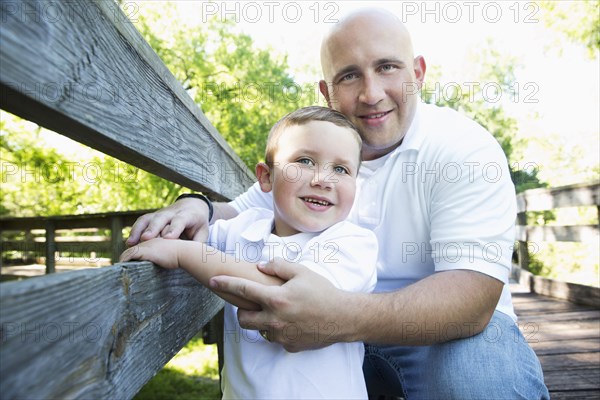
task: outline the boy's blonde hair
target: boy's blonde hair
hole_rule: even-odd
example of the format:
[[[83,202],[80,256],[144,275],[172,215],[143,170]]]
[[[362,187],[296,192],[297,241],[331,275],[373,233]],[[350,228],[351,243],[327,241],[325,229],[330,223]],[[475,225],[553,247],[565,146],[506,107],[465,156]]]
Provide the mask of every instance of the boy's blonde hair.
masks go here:
[[[278,145],[279,139],[284,130],[292,126],[297,126],[304,125],[312,121],[319,121],[330,122],[340,127],[347,128],[352,131],[359,146],[359,166],[360,164],[360,151],[362,147],[362,140],[355,125],[341,113],[330,108],[318,106],[310,106],[298,109],[286,115],[277,122],[271,129],[268,136],[265,154],[265,161],[268,166],[272,168],[275,154],[278,149]]]

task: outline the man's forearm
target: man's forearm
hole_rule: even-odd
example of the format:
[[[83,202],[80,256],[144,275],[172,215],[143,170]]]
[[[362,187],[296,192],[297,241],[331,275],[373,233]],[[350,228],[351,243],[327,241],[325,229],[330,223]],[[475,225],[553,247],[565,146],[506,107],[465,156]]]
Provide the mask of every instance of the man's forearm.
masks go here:
[[[373,343],[409,345],[427,345],[471,336],[482,331],[490,320],[499,299],[503,286],[501,282],[491,277],[477,272],[465,270],[455,270],[435,274],[395,292],[375,294],[365,294],[343,293],[338,300],[345,305],[340,316],[338,336],[339,341],[363,341]]]

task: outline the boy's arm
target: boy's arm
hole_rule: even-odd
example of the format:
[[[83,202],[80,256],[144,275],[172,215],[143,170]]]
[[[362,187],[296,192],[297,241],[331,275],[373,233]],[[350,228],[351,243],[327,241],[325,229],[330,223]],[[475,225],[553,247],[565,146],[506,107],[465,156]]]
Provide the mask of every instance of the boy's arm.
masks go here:
[[[213,276],[223,275],[243,278],[267,285],[280,285],[284,282],[279,278],[265,274],[258,270],[256,264],[244,260],[233,255],[228,255],[203,243],[190,241],[156,238],[139,244],[126,250],[120,257],[120,261],[141,260],[150,261],[164,268],[171,269],[182,268],[205,286],[209,288],[209,281]],[[223,292],[212,290],[218,295],[232,304],[244,309],[255,310],[262,309],[257,304],[237,296]]]

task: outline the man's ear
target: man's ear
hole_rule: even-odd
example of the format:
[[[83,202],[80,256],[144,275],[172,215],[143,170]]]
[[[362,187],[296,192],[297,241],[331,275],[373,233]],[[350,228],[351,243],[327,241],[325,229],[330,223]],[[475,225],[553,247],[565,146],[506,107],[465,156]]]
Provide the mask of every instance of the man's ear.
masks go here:
[[[325,80],[321,80],[319,83],[319,89],[322,94],[324,97],[329,107],[332,108],[331,103],[331,99],[328,86]]]
[[[272,191],[271,172],[269,166],[265,163],[259,162],[261,163],[257,163],[255,170],[256,176],[262,191],[266,193]]]
[[[420,87],[424,81],[426,69],[426,64],[425,60],[423,56],[417,56],[414,60],[414,68],[415,76],[418,82]]]

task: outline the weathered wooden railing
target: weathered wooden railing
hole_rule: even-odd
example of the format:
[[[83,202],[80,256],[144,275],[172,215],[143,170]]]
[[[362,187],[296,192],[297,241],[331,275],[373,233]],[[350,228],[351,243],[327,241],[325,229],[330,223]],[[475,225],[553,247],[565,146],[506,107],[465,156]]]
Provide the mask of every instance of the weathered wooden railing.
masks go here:
[[[0,107],[142,169],[206,194],[216,200],[230,199],[247,188],[254,181],[252,176],[115,3],[109,0],[73,0],[66,2],[25,0],[13,1],[1,0],[0,43]],[[124,265],[54,274],[20,282],[0,284],[0,391],[2,398],[130,398],[222,307],[222,302],[186,274],[179,271],[164,271],[148,263],[132,263]]]
[[[0,249],[3,253],[14,251],[25,253],[43,254],[45,259],[46,273],[55,273],[56,258],[65,259],[61,255],[67,252],[72,259],[72,253],[87,253],[91,258],[92,253],[99,254],[109,254],[110,260],[117,264],[119,256],[125,248],[124,238],[122,233],[123,228],[132,226],[138,217],[153,210],[133,211],[92,214],[43,217],[11,218],[0,218],[0,234],[10,232],[24,233],[24,238],[20,240],[13,240],[2,238]],[[67,237],[57,236],[57,232],[64,231],[70,232],[83,228],[106,229],[110,230],[110,237],[98,236],[77,236],[72,234]],[[43,239],[30,233],[35,230],[44,230],[44,235]]]
[[[579,303],[600,307],[600,288],[558,281],[533,275],[528,272],[530,245],[542,242],[582,242],[599,243],[599,228],[598,223],[591,225],[535,226],[527,224],[527,211],[546,211],[565,207],[596,206],[600,217],[600,184],[596,183],[578,184],[560,187],[544,189],[531,189],[519,194],[517,198],[517,234],[518,246],[517,251],[519,268],[514,269],[518,278],[521,282],[529,285],[532,292],[568,300]]]

